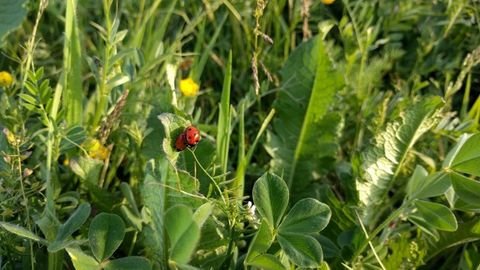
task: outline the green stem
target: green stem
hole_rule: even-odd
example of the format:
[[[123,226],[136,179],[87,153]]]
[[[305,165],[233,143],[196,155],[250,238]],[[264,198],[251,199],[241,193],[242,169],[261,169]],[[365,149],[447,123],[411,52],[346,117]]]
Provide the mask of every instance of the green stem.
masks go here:
[[[402,206],[397,209],[380,224],[369,236],[361,245],[359,249],[355,252],[354,258],[357,258],[365,249],[369,244],[370,241],[385,228],[394,220],[398,218],[404,211],[410,203],[407,200]]]

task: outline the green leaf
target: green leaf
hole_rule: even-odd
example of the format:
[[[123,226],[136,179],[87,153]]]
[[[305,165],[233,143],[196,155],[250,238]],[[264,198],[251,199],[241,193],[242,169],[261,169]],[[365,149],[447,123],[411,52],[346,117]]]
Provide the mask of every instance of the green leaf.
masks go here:
[[[165,219],[165,226],[170,242],[170,258],[176,262],[182,264],[188,263],[193,252],[200,238],[200,231],[199,227],[192,217],[192,211],[187,207],[183,205],[175,205],[166,212]]]
[[[76,125],[78,126],[73,126],[66,131],[66,133],[62,139],[60,143],[60,152],[64,152],[76,147],[78,147],[84,142],[86,138],[86,134],[85,129],[81,126]]]
[[[90,225],[88,236],[89,241],[91,250],[96,259],[101,262],[113,255],[116,249],[119,247],[123,240],[125,233],[125,226],[123,221],[118,215],[105,213],[100,213],[93,219]]]
[[[254,238],[250,244],[246,257],[245,262],[246,265],[250,265],[254,262],[256,257],[265,254],[270,247],[274,240],[273,230],[272,230],[271,226],[267,223],[265,219],[262,219],[260,226]]]
[[[161,142],[163,152],[164,152],[169,160],[174,164],[179,154],[175,149],[175,142],[177,137],[184,131],[186,127],[190,125],[190,123],[184,119],[174,114],[168,113],[163,113],[159,115],[158,114],[158,118],[162,124],[164,129],[164,133],[165,137],[160,141],[156,142],[157,146]]]
[[[297,202],[285,217],[279,227],[279,233],[283,234],[294,233],[305,234],[309,234],[318,232],[322,230],[326,227],[329,222],[331,215],[330,209],[327,205],[322,203],[315,199],[311,198],[307,198],[301,200]]]
[[[433,239],[428,242],[427,249],[427,254],[425,262],[435,257],[440,253],[454,246],[461,245],[463,244],[480,240],[480,218],[476,217],[464,223],[460,223],[457,230],[454,232],[440,232],[438,241]]]
[[[453,169],[457,171],[478,176],[480,176],[480,166],[478,165],[480,162],[480,153],[479,149],[480,141],[480,134],[469,135],[464,134],[460,138],[454,148],[450,151],[445,160],[443,166],[447,168]]]
[[[445,206],[441,204],[420,200],[416,200],[414,203],[418,210],[418,213],[412,214],[415,216],[421,216],[426,221],[427,221],[430,226],[443,231],[455,231],[458,226],[457,221],[454,215],[450,210],[450,209]]]
[[[207,202],[199,207],[195,212],[193,215],[193,219],[197,224],[200,229],[211,214],[214,208],[213,204],[211,202]]]
[[[419,199],[433,197],[441,195],[445,193],[447,189],[451,186],[450,181],[450,176],[442,172],[438,172],[428,176],[428,173],[422,166],[418,165],[415,170],[407,185],[407,195],[412,199]]]
[[[73,172],[77,175],[83,180],[85,180],[97,186],[102,168],[104,164],[101,160],[94,159],[89,157],[84,157],[82,156],[76,159],[71,159],[69,165]]]
[[[231,89],[232,71],[232,53],[230,50],[228,61],[226,73],[224,77],[223,87],[221,96],[221,100],[219,106],[219,114],[218,118],[216,148],[218,161],[221,169],[220,174],[225,175],[222,179],[224,181],[226,177],[227,172],[229,147],[232,128],[231,123],[232,120],[230,98]],[[239,187],[234,193],[243,193],[243,187],[240,192]],[[242,196],[238,197],[241,198]]]
[[[18,235],[18,236],[33,240],[39,242],[45,243],[46,241],[32,232],[27,229],[14,224],[12,224],[5,222],[1,222],[0,220],[0,227],[2,227],[9,232]]]
[[[145,258],[137,256],[129,256],[131,257],[126,257],[109,261],[105,264],[104,269],[107,270],[135,270],[139,269],[146,270],[152,269],[152,267],[149,261]]]
[[[273,172],[283,176],[292,195],[305,190],[312,181],[315,173],[325,166],[322,160],[327,157],[334,159],[338,147],[337,142],[342,125],[341,117],[334,114],[330,115],[328,121],[324,119],[334,99],[334,95],[344,87],[343,75],[335,69],[328,55],[321,37],[317,37],[301,45],[292,52],[281,72],[283,83],[274,104],[276,115],[273,121],[273,132],[269,133],[266,149],[272,157],[271,166]]]
[[[100,270],[101,268],[100,264],[92,257],[84,253],[81,249],[75,248],[66,248],[66,250],[69,255],[76,270]]]
[[[84,93],[82,85],[82,64],[83,62],[82,51],[80,43],[78,23],[76,11],[77,11],[77,1],[71,0],[66,1],[65,18],[65,33],[63,55],[64,64],[63,64],[65,75],[64,73],[63,89],[65,92],[63,96],[63,107],[66,112],[66,120],[68,125],[81,125],[83,120],[83,105]],[[105,95],[105,93],[101,93],[101,95]],[[96,108],[100,110],[104,108]]]
[[[382,205],[388,192],[393,185],[395,180],[401,169],[409,151],[421,136],[431,128],[436,121],[436,116],[443,101],[438,97],[426,98],[412,106],[402,115],[400,120],[388,124],[385,131],[379,134],[375,138],[375,144],[366,151],[363,156],[363,163],[362,168],[365,173],[361,179],[357,179],[357,188],[360,202],[363,209],[362,215],[364,224],[368,225],[376,222],[374,214],[378,212],[378,208]]]
[[[316,267],[320,267],[321,263],[323,260],[323,254],[322,249],[319,243],[311,236],[300,234],[279,234],[277,237],[279,243],[282,249],[292,262],[301,267],[308,267],[312,268]]]
[[[266,219],[269,224],[275,228],[277,228],[288,205],[289,197],[288,188],[284,181],[279,177],[270,173],[264,173],[255,183],[253,189],[253,199],[257,209],[261,216]]]
[[[157,263],[161,265],[167,265],[169,259],[165,256],[167,253],[167,237],[164,230],[165,222],[164,216],[165,212],[165,199],[166,193],[165,186],[165,182],[169,175],[169,163],[166,159],[162,159],[156,163],[152,160],[149,161],[146,169],[145,178],[141,187],[141,195],[145,208],[150,214],[151,221],[147,223],[143,230],[145,242],[145,246],[148,246],[152,253],[151,258]]]
[[[14,1],[8,0],[0,0],[0,42],[6,34],[11,31],[18,27],[24,19],[26,15],[26,11],[24,7],[25,1],[23,0],[18,0]]]
[[[252,259],[247,265],[255,267],[259,269],[270,270],[278,270],[287,269],[276,257],[270,254],[262,254]]]
[[[69,237],[76,231],[85,223],[89,216],[91,211],[90,203],[82,203],[72,214],[66,222],[59,227],[56,238],[53,243],[48,246],[48,252],[55,252],[60,250],[64,248],[68,245],[67,238]]]
[[[449,174],[451,178],[453,188],[455,192],[460,198],[462,200],[467,203],[471,204],[475,207],[480,207],[480,182],[476,181],[454,172]]]

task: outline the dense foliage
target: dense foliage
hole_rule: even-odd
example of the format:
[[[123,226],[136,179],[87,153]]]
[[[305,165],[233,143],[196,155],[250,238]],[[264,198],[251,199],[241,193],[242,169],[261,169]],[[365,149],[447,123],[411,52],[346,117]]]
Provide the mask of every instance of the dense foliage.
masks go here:
[[[398,1],[318,0],[221,0],[199,1],[175,0],[103,1],[0,0],[0,155],[0,269],[306,269],[478,269],[479,261],[480,217],[480,108],[478,68],[480,61],[480,3],[475,0]],[[200,129],[200,143],[193,128]]]

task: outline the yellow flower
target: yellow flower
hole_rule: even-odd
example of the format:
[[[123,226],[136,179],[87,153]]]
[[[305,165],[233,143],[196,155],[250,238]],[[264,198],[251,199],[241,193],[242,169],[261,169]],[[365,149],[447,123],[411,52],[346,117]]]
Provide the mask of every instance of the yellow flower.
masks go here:
[[[333,4],[335,1],[336,0],[321,0],[322,2],[323,3],[327,5]]]
[[[8,87],[12,85],[13,81],[13,77],[9,72],[5,71],[1,71],[0,74],[0,87]]]
[[[85,143],[85,147],[87,151],[89,156],[94,159],[105,160],[107,159],[110,153],[110,151],[107,147],[103,146],[99,140],[95,139],[90,139]]]
[[[183,95],[188,97],[192,97],[197,95],[199,90],[199,86],[191,77],[184,79],[181,80],[179,85],[180,91]]]

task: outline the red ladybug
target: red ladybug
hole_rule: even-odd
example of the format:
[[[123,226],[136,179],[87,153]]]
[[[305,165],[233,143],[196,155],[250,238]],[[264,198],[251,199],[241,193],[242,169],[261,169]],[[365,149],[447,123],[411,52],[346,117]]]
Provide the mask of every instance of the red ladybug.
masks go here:
[[[201,139],[200,132],[197,128],[193,126],[190,126],[186,128],[184,132],[186,141],[186,142],[190,148],[196,145],[200,140]]]
[[[183,131],[177,138],[175,144],[175,149],[178,151],[183,151],[188,145],[186,141],[185,134]]]

